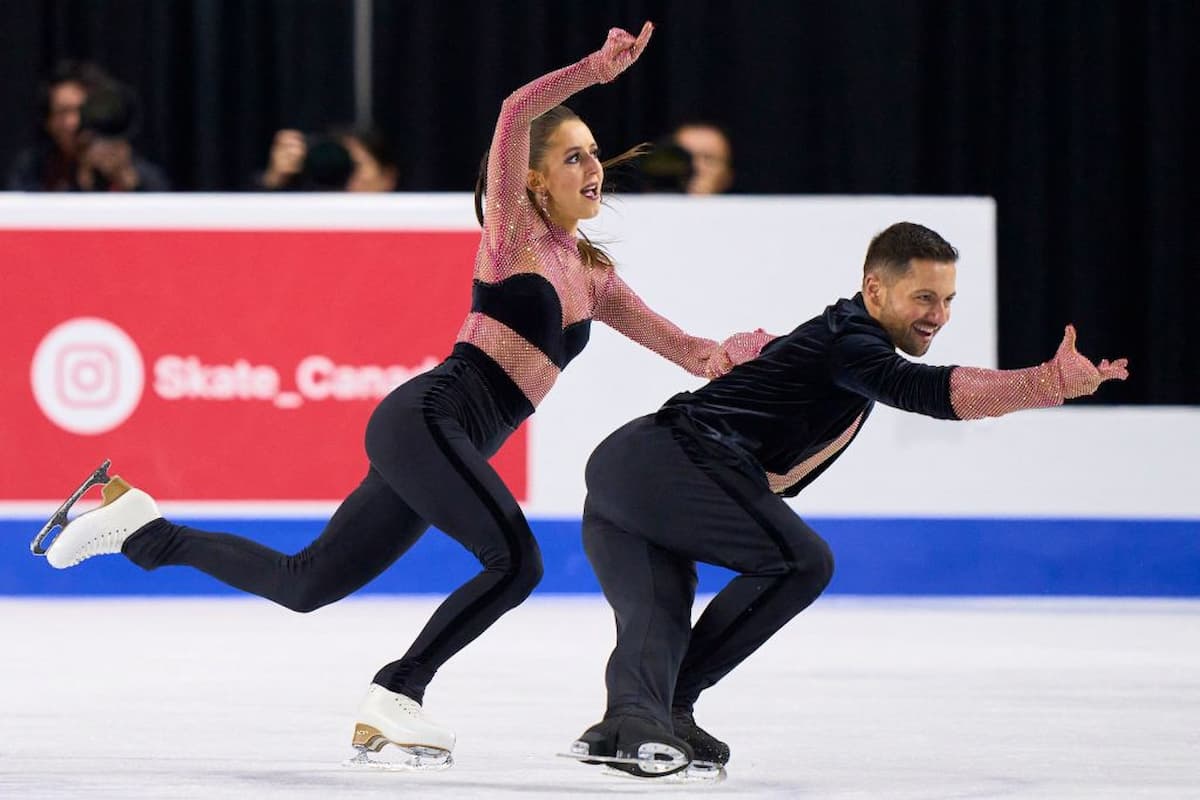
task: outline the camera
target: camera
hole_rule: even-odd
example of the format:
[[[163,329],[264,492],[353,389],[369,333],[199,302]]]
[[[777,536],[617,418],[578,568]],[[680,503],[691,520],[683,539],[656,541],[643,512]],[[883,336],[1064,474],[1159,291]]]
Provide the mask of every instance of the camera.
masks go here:
[[[693,174],[693,166],[691,154],[676,144],[668,137],[655,142],[651,151],[639,158],[634,166],[631,191],[647,193],[685,193]]]
[[[299,188],[310,191],[344,191],[356,167],[349,152],[339,139],[330,135],[305,134],[305,156],[303,166],[298,178]]]
[[[79,132],[94,139],[129,140],[136,134],[139,121],[139,111],[137,99],[132,89],[116,81],[111,80],[99,84],[89,90],[85,101],[80,109]]]

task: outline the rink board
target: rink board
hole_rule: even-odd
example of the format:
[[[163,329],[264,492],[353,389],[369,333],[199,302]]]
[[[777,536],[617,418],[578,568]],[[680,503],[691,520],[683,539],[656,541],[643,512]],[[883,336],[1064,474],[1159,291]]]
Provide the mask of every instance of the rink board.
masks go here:
[[[828,593],[875,595],[1007,595],[1200,596],[1200,540],[1195,523],[1157,520],[1006,520],[828,519],[806,518],[833,548],[837,569]],[[237,593],[197,571],[172,566],[147,574],[123,558],[95,558],[71,570],[57,571],[29,555],[23,543],[41,525],[41,520],[0,520],[0,540],[9,544],[0,550],[0,595],[220,595]],[[478,565],[464,549],[435,529],[430,531],[399,561],[362,591],[369,593],[445,594],[479,570]],[[537,591],[544,593],[588,593],[600,591],[581,547],[578,520],[532,520],[531,525],[542,550],[546,574]],[[321,531],[323,520],[179,520],[246,536],[285,552],[296,552]],[[718,591],[732,574],[718,568],[700,565],[700,593]]]
[[[143,575],[119,559],[101,559],[61,574],[27,555],[27,540],[73,485],[104,457],[163,502],[167,515],[218,530],[235,530],[289,552],[301,548],[363,474],[362,429],[385,386],[428,368],[446,354],[469,303],[470,268],[480,238],[467,195],[43,197],[0,194],[0,247],[9,266],[0,311],[8,326],[0,370],[0,594],[206,594],[225,590],[186,569]],[[839,565],[832,593],[1200,595],[1200,503],[1187,442],[1200,442],[1200,408],[1067,407],[969,423],[944,422],[879,407],[841,460],[791,504],[833,544]],[[921,221],[945,235],[961,251],[954,319],[933,344],[927,363],[996,366],[996,205],[988,198],[872,197],[637,197],[619,201],[587,230],[612,248],[623,277],[648,304],[690,332],[717,338],[756,326],[782,334],[857,287],[869,236],[897,220]],[[597,586],[578,545],[584,466],[594,446],[616,427],[703,382],[598,323],[589,346],[492,462],[531,518],[547,564],[542,592],[591,592]],[[441,535],[430,535],[367,591],[444,593],[476,569],[465,552]],[[1090,331],[1080,331],[1080,349],[1095,357],[1123,355],[1091,352]],[[702,591],[720,587],[721,574],[702,575]]]

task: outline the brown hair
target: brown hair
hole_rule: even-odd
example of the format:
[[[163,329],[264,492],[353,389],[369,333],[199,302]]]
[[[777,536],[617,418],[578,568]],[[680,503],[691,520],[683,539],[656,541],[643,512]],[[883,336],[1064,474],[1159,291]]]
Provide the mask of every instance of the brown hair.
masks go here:
[[[535,170],[544,157],[550,138],[563,122],[580,119],[577,114],[565,105],[558,105],[534,119],[530,127],[530,144],[529,167]],[[612,268],[614,263],[610,255],[599,245],[591,241],[581,230],[578,242],[579,252],[585,266],[590,267]],[[484,224],[483,204],[488,170],[488,155],[486,151],[482,159],[475,187],[474,202],[477,219],[480,225]],[[643,143],[601,163],[606,170],[637,158],[649,150],[649,144]],[[552,223],[532,192],[527,188],[526,193],[531,206],[548,226]]]

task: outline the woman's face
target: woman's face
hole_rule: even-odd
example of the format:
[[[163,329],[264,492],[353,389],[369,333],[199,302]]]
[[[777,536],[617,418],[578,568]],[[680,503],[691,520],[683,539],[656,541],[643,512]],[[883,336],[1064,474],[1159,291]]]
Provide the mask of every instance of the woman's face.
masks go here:
[[[76,148],[76,137],[80,124],[80,111],[86,99],[86,90],[83,85],[74,81],[68,81],[54,85],[50,90],[48,114],[45,123],[45,130],[61,151],[66,154],[73,154]]]
[[[560,124],[549,138],[544,156],[538,169],[530,172],[530,187],[537,194],[544,192],[548,194],[547,210],[551,218],[563,228],[573,232],[578,220],[593,218],[599,213],[604,170],[599,158],[599,151],[589,128],[581,120],[567,120]]]
[[[675,142],[692,156],[693,175],[686,189],[688,194],[699,195],[722,193],[729,189],[733,179],[733,173],[731,165],[731,150],[729,142],[719,129],[706,125],[690,125],[680,128],[675,135]]]

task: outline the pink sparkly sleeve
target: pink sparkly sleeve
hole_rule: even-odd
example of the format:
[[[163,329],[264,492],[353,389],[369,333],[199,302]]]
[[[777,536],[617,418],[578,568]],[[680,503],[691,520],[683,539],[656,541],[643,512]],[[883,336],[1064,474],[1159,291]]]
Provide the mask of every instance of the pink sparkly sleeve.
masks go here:
[[[1065,399],[1057,365],[1052,361],[1034,367],[1011,370],[997,370],[967,367],[955,367],[950,376],[951,404],[957,416],[963,420],[1000,416],[1015,411],[1061,405]]]
[[[779,336],[769,333],[760,328],[753,331],[735,333],[720,343],[720,348],[724,350],[734,365],[740,364],[758,357],[764,347]]]
[[[720,347],[714,340],[689,335],[673,323],[650,309],[612,269],[606,269],[604,276],[599,279],[598,299],[593,316],[636,342],[666,358],[692,374],[701,377],[711,377],[706,371],[709,359]]]
[[[850,442],[862,421],[861,414],[846,430],[819,452],[811,456],[784,474],[767,473],[768,483],[772,492],[778,494],[800,482],[811,472],[837,453]]]
[[[958,367],[953,370],[950,379],[951,406],[960,419],[975,419],[991,416],[999,416],[1013,411],[1061,405],[1065,400],[1094,394],[1105,381],[1128,379],[1128,359],[1122,358],[1111,361],[1103,358],[1097,365],[1076,350],[1076,331],[1073,325],[1067,325],[1061,342],[1053,359],[1035,367],[1013,370],[998,370]]]
[[[598,82],[600,78],[590,57],[543,76],[519,88],[504,100],[489,151],[486,181],[486,203],[484,217],[484,232],[489,249],[495,252],[520,242],[528,219],[521,219],[528,211],[526,189],[529,164],[530,126],[534,119],[567,99],[573,94]]]

